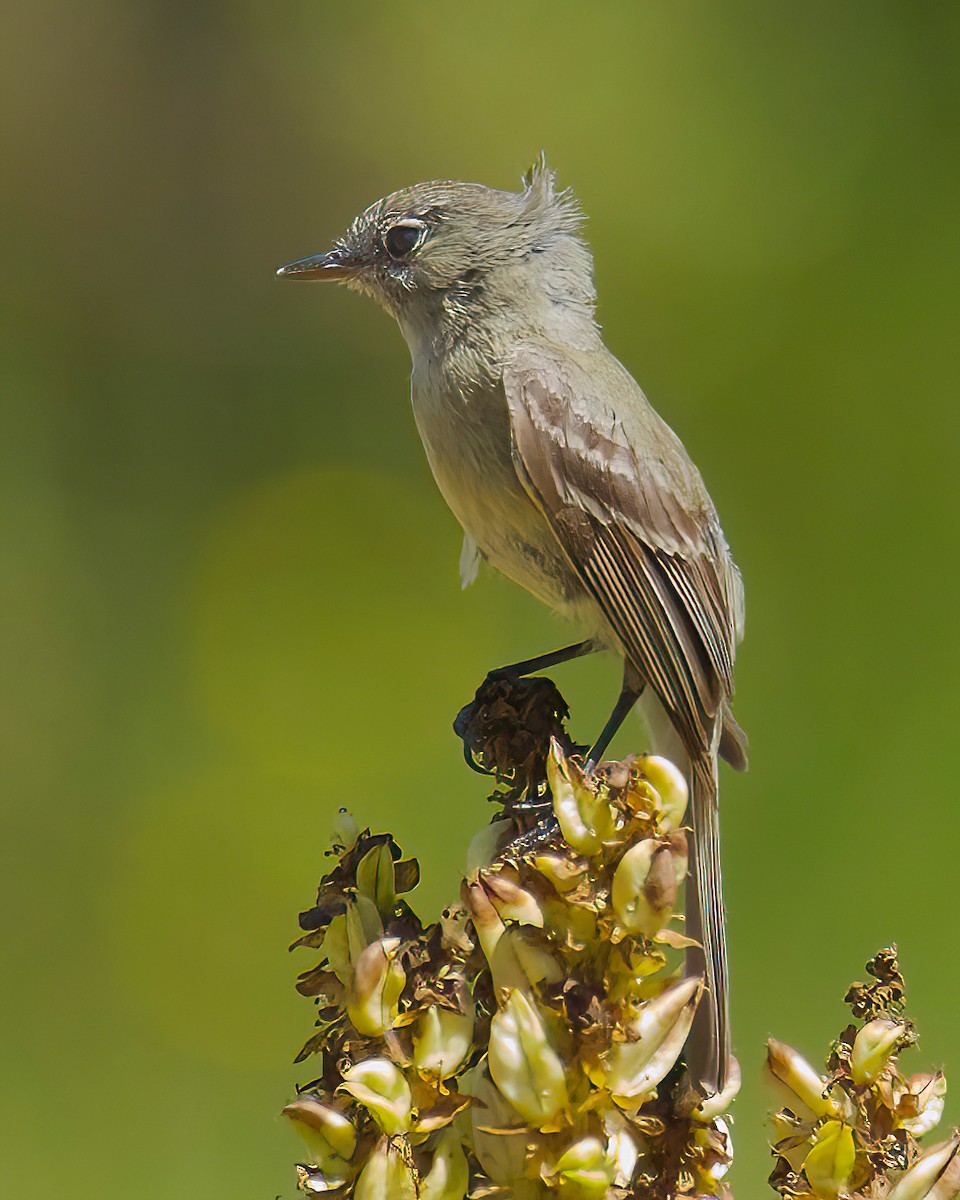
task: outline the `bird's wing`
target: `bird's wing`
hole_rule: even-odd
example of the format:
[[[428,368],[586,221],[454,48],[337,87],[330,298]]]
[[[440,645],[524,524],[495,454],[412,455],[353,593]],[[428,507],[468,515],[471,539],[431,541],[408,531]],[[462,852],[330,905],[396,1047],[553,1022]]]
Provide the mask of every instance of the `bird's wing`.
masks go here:
[[[708,494],[678,439],[653,411],[629,375],[611,357],[600,361],[595,372],[572,359],[532,349],[515,357],[504,371],[504,385],[513,431],[515,464],[523,484],[548,519],[577,574],[598,605],[634,667],[659,696],[693,756],[714,746],[717,719],[733,689],[733,659],[742,621],[742,589]]]

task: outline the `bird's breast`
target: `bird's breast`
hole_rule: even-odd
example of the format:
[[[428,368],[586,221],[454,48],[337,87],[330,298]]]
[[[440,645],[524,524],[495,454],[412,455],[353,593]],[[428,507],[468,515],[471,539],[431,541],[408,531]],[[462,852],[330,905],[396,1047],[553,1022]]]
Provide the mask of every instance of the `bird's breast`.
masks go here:
[[[475,390],[467,398],[451,388],[438,387],[429,380],[418,380],[415,373],[412,392],[414,415],[434,477],[449,507],[490,564],[556,610],[568,613],[581,607],[582,589],[545,517],[524,488],[515,469],[508,407],[501,386]]]

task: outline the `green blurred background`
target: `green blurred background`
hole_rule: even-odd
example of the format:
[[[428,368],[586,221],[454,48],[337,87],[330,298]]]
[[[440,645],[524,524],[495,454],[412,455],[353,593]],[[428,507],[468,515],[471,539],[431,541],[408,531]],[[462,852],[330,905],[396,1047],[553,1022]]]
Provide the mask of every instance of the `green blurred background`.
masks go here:
[[[923,1041],[913,1063],[959,1066],[956,730],[960,722],[957,534],[960,11],[955,3],[657,0],[629,3],[260,3],[253,0],[32,0],[0,14],[2,390],[3,1029],[0,1186],[8,1196],[290,1195],[297,1144],[275,1115],[299,1076],[289,1063],[313,1020],[285,950],[315,884],[335,809],[347,803],[364,822],[393,829],[426,870],[419,908],[428,915],[453,893],[469,835],[486,818],[484,781],[466,771],[448,724],[488,667],[558,645],[566,632],[514,587],[490,576],[462,595],[457,580],[458,532],[431,481],[407,407],[407,352],[395,327],[366,300],[342,292],[277,283],[276,265],[324,248],[359,208],[395,186],[439,176],[513,187],[541,147],[587,209],[606,336],[701,464],[744,572],[749,608],[736,711],[752,736],[752,772],[724,779],[724,811],[737,1044],[746,1078],[737,1113],[737,1195],[762,1196],[767,1170],[760,1067],[764,1038],[773,1031],[818,1059],[845,1017],[840,996],[873,950],[897,939]],[[589,740],[617,690],[616,664],[580,662],[555,673],[575,709],[574,731]],[[638,749],[635,725],[617,748]]]

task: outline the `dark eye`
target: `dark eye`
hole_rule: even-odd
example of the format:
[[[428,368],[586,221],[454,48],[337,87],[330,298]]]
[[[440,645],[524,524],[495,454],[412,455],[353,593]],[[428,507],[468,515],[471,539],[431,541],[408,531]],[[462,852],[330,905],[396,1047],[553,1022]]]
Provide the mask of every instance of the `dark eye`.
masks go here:
[[[386,232],[383,239],[384,246],[390,257],[396,260],[401,260],[410,254],[421,242],[426,232],[423,223],[416,221],[404,221],[391,226]]]

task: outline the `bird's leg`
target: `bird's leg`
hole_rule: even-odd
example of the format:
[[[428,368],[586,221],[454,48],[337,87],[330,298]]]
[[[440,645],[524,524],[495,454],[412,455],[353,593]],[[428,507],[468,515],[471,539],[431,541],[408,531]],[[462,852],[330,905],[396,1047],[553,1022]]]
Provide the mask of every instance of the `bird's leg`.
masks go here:
[[[628,681],[625,677],[623,686],[612,713],[587,757],[585,772],[588,777],[592,775],[603,755],[613,738],[636,703],[643,690],[643,683]]]
[[[594,640],[590,639],[557,650],[549,653],[489,671],[486,679],[507,678],[520,678],[598,651],[600,647]]]

